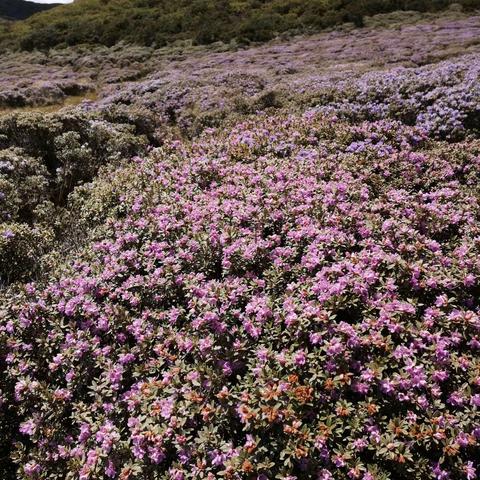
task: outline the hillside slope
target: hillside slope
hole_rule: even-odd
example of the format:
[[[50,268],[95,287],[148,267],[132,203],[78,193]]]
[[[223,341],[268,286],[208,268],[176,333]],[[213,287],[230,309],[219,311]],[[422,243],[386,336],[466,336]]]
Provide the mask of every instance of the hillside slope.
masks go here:
[[[96,101],[53,113],[22,111],[0,115],[0,474],[2,480],[475,480],[480,466],[480,203],[480,17],[447,18],[389,28],[336,31],[234,51],[173,48],[150,52],[151,73],[141,79],[121,81],[121,69],[147,63],[147,47],[82,48],[11,54],[0,70],[0,79],[12,74],[12,62],[31,63],[32,82],[23,73],[25,97],[41,95],[29,89],[58,83],[65,94],[68,81],[81,81],[91,67],[92,80],[109,80]]]
[[[272,41],[249,48],[176,45],[157,49],[139,45],[85,46],[0,54],[0,480],[472,480],[480,475],[480,16],[451,10],[440,14],[405,12],[365,18],[365,28],[344,28]],[[73,108],[67,101],[83,95],[84,101]]]
[[[50,4],[41,4],[23,0],[2,0],[0,3],[0,18],[15,20],[24,20],[36,13],[42,12],[50,9],[58,5],[54,3]]]
[[[436,11],[447,7],[453,3],[458,3],[465,9],[476,8],[478,0],[378,0],[192,0],[181,0],[172,3],[165,0],[77,0],[74,4],[66,5],[15,25],[11,31],[0,33],[0,44],[26,49],[45,48],[64,44],[71,45],[90,43],[112,45],[120,41],[146,45],[165,45],[176,40],[191,40],[198,44],[206,44],[218,41],[266,41],[284,31],[301,31],[330,27],[349,20],[361,26],[363,16],[399,10]]]

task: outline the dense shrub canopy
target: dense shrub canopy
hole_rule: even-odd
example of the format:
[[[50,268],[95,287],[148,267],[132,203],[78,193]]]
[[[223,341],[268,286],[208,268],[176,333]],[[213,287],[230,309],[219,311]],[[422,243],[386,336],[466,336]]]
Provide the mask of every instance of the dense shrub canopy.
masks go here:
[[[34,111],[0,113],[0,474],[7,480],[185,480],[189,479],[270,480],[475,480],[480,472],[480,256],[479,18],[457,14],[425,23],[331,33],[234,52],[201,48],[156,50],[144,47],[80,48],[5,55],[8,64],[38,80],[43,64],[51,82],[29,91],[31,82],[9,84],[9,74],[0,72],[0,85],[6,107],[15,93],[34,109],[65,98],[70,88],[98,89],[96,96],[76,106],[49,113]],[[144,76],[130,77],[143,64]],[[291,11],[278,8],[280,17]]]
[[[353,22],[358,26],[363,26],[363,17],[398,10],[438,11],[454,3],[469,9],[478,6],[476,0],[357,0],[271,0],[267,1],[251,0],[180,0],[173,2],[165,0],[77,0],[72,4],[60,7],[44,13],[0,31],[0,42],[20,47],[27,50],[48,48],[59,45],[75,45],[85,43],[112,45],[122,40],[131,43],[162,46],[177,40],[190,40],[198,44],[207,44],[219,41],[228,43],[233,40],[244,42],[260,42],[268,40],[283,32],[295,30],[300,31],[330,27],[346,22]]]
[[[113,208],[106,208],[106,225],[73,265],[69,274],[45,288],[27,287],[26,297],[7,310],[2,330],[6,363],[4,401],[22,415],[18,438],[24,446],[14,454],[23,477],[64,478],[65,472],[76,472],[77,478],[190,478],[199,474],[237,478],[289,476],[332,478],[442,478],[437,471],[462,479],[480,452],[478,358],[480,324],[477,316],[478,243],[479,144],[476,140],[455,145],[434,143],[420,130],[389,121],[349,126],[316,113],[297,117],[274,117],[243,123],[225,135],[210,134],[188,146],[173,142],[117,172],[111,190]]]

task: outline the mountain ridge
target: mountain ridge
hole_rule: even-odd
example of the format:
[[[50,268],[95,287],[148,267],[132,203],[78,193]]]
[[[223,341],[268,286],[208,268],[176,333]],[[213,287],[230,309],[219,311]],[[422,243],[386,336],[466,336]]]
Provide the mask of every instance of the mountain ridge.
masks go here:
[[[59,5],[61,5],[56,3],[46,4],[35,3],[31,1],[21,0],[3,0],[0,4],[0,18],[7,20],[24,20],[37,13],[43,12]]]

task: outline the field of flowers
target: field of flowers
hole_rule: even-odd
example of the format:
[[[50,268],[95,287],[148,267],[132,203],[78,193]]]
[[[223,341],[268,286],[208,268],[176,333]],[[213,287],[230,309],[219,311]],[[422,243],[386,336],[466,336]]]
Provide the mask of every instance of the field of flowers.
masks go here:
[[[75,49],[4,56],[11,65],[40,82],[54,82],[60,93],[41,95],[18,83],[19,103],[5,101],[3,106],[31,106],[33,111],[9,111],[0,116],[0,469],[4,479],[134,480],[241,479],[272,480],[475,480],[480,474],[480,16],[453,14],[405,19],[389,28],[373,23],[362,30],[332,32],[233,51],[222,46],[162,50],[126,46],[122,54],[100,46],[94,53]],[[89,101],[50,113],[34,112],[35,105],[60,104],[70,95],[67,84],[77,93],[96,92]],[[0,77],[4,93],[11,83]]]

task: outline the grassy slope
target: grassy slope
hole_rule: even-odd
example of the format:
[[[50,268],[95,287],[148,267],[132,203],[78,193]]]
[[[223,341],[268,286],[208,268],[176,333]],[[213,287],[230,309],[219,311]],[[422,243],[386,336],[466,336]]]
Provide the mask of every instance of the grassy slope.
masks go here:
[[[179,0],[175,2],[164,0],[77,0],[74,4],[63,6],[35,16],[23,22],[19,22],[7,29],[0,30],[0,44],[27,49],[44,48],[65,44],[96,43],[111,45],[122,40],[132,43],[165,45],[176,40],[190,39],[199,44],[206,44],[217,41],[227,42],[233,39],[241,41],[265,41],[284,31],[325,28],[350,20],[361,25],[363,15],[369,15],[401,9],[432,11],[448,7],[454,0]],[[473,8],[479,0],[457,0],[465,8]]]

